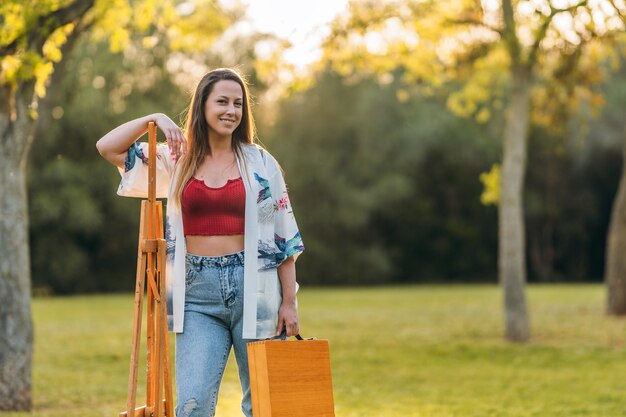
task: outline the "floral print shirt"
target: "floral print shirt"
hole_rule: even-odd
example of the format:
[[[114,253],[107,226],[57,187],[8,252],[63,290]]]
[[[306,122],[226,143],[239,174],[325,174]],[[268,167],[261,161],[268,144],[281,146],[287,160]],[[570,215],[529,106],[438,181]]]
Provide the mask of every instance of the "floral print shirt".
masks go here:
[[[256,145],[243,145],[243,158],[236,158],[246,191],[244,247],[244,320],[242,337],[248,339],[270,338],[274,335],[278,317],[278,310],[282,301],[280,282],[278,278],[277,267],[289,257],[296,258],[304,249],[301,236],[294,216],[281,169],[275,159],[264,149]],[[170,330],[179,333],[183,331],[185,286],[185,241],[181,209],[172,196],[174,179],[177,174],[176,164],[170,156],[167,144],[158,144],[157,149],[157,198],[168,198],[165,231],[165,238],[167,242],[167,257],[166,274],[168,325]],[[124,169],[119,169],[122,178],[118,190],[119,196],[147,198],[147,163],[148,143],[136,142],[129,148]]]

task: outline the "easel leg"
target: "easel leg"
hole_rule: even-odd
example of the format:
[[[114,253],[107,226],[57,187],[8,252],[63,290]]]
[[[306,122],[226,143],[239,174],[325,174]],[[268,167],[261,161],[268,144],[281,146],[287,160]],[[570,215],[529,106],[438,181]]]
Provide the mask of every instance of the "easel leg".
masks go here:
[[[147,335],[146,354],[146,405],[151,408],[153,408],[155,403],[154,390],[155,377],[154,372],[154,359],[155,355],[154,348],[155,337],[154,332],[154,299],[155,295],[153,290],[154,274],[154,265],[150,269],[152,253],[148,257],[148,263],[147,280],[149,284],[147,287],[147,318],[146,331]]]
[[[130,368],[128,388],[128,395],[127,408],[128,416],[134,416],[134,412],[136,400],[136,394],[138,371],[138,358],[139,354],[141,330],[143,310],[143,301],[146,266],[146,253],[142,251],[141,243],[144,238],[146,220],[144,215],[145,202],[142,202],[140,222],[139,239],[139,243],[135,295],[132,344],[131,349]]]

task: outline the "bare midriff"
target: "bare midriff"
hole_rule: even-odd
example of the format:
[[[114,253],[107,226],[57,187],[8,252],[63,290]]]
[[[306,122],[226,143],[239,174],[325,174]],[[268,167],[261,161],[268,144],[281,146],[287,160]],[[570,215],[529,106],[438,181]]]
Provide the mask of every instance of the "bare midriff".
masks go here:
[[[186,235],[186,245],[187,253],[202,256],[220,256],[239,252],[244,249],[244,237],[243,233],[238,235],[212,235],[208,236],[202,235]]]

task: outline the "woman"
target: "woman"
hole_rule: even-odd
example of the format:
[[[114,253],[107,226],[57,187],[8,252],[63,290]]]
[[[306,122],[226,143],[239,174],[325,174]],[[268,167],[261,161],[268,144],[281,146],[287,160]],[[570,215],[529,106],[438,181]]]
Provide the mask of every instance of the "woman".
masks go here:
[[[153,121],[167,138],[167,144],[157,145],[157,197],[168,197],[166,224],[167,260],[168,326],[176,333],[177,417],[214,416],[219,387],[231,346],[235,352],[243,394],[242,409],[247,417],[252,417],[247,360],[246,343],[253,340],[296,335],[299,331],[296,297],[296,279],[295,260],[304,247],[294,218],[280,167],[269,153],[254,143],[255,128],[246,82],[235,70],[217,69],[206,74],[199,83],[189,107],[185,134],[165,114],[153,114],[125,123],[108,133],[97,142],[98,151],[104,158],[118,167],[122,178],[117,194],[144,198],[147,194],[147,144],[135,141],[147,131],[148,122]]]

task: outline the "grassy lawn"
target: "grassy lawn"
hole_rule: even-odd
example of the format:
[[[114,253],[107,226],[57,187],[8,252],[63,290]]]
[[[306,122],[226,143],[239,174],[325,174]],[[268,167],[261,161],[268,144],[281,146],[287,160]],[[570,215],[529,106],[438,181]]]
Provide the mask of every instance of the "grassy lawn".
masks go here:
[[[522,416],[605,417],[626,416],[626,395],[624,380],[626,373],[626,321],[604,316],[604,288],[599,285],[548,285],[529,287],[528,293],[534,339],[525,346],[502,341],[502,318],[500,289],[495,286],[427,286],[332,289],[303,288],[299,295],[302,335],[330,339],[336,409],[337,417],[455,417]],[[36,333],[34,368],[35,417],[113,417],[125,407],[133,300],[131,295],[35,299],[33,304]],[[231,359],[222,387],[217,415],[221,417],[238,416],[240,391],[234,363]],[[5,413],[6,417],[28,417],[27,413]],[[143,401],[143,391],[140,387],[139,401]]]

